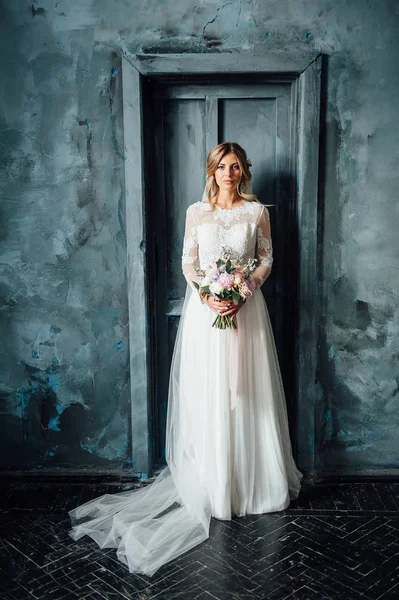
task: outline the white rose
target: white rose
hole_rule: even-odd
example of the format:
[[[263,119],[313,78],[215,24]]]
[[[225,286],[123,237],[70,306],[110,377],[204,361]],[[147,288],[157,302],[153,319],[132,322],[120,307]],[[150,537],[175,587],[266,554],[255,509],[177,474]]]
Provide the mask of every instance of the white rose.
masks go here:
[[[211,279],[207,277],[204,277],[201,283],[202,286],[207,286],[211,284]]]
[[[209,287],[212,294],[221,294],[224,288],[217,282],[212,282]]]

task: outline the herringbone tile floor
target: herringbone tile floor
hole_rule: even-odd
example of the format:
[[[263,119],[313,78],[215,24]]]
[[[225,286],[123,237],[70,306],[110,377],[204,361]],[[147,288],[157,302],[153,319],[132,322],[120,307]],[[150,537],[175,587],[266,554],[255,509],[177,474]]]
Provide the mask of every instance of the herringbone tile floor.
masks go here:
[[[133,485],[85,485],[16,483],[0,486],[3,509],[0,521],[1,545],[0,568],[2,599],[79,600],[123,599],[134,600],[171,600],[177,598],[188,600],[230,600],[234,599],[277,600],[355,599],[384,600],[399,599],[399,483],[379,482],[318,484],[304,488],[298,500],[292,502],[287,511],[234,519],[230,522],[212,520],[209,540],[161,569],[151,578],[133,575],[116,559],[115,549],[101,550],[87,537],[75,543],[67,532],[70,526],[67,510],[101,494],[126,490]]]

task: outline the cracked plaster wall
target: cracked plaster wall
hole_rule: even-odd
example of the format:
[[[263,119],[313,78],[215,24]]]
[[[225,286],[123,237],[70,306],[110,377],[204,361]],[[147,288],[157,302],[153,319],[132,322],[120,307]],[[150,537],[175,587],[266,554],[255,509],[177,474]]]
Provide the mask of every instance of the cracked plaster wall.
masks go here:
[[[397,203],[399,158],[397,100],[399,95],[398,40],[399,2],[387,0],[314,0],[187,1],[71,0],[18,2],[1,2],[2,69],[0,147],[1,220],[0,225],[1,312],[2,320],[1,372],[3,468],[52,468],[118,470],[129,468],[129,398],[123,164],[120,65],[120,52],[197,52],[266,53],[271,49],[307,49],[328,54],[322,148],[323,154],[321,189],[324,208],[321,235],[322,266],[321,273],[322,302],[318,346],[318,395],[314,443],[317,469],[327,472],[383,472],[398,467],[398,282]]]

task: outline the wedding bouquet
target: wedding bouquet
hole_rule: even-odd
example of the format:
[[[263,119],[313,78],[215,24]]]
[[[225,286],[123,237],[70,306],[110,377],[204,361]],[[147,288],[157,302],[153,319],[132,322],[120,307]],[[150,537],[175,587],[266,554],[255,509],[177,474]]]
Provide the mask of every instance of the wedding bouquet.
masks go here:
[[[250,278],[251,273],[255,269],[257,260],[255,258],[250,259],[246,262],[238,259],[232,259],[229,249],[223,248],[222,256],[205,270],[201,270],[198,266],[194,268],[201,278],[199,283],[193,282],[198,291],[218,298],[222,300],[231,300],[237,303],[242,299],[245,300],[253,293],[254,287]],[[236,325],[233,319],[230,315],[218,315],[211,326],[222,329],[230,328],[236,330]]]

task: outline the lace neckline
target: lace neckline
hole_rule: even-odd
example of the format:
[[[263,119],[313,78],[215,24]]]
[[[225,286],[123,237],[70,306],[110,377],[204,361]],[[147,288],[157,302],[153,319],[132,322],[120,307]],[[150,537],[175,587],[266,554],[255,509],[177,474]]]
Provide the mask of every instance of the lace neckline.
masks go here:
[[[219,205],[216,205],[215,210],[220,210],[224,212],[225,211],[231,211],[242,207],[246,205],[247,203],[247,201],[245,201],[245,202],[239,205],[234,206],[230,208],[224,208]]]
[[[213,216],[215,220],[219,219],[226,223],[229,223],[235,220],[240,220],[241,215],[248,213],[253,214],[255,211],[254,202],[250,201],[247,201],[243,204],[238,206],[234,206],[230,209],[224,209],[219,206],[216,206],[213,212]],[[200,207],[200,212],[212,212],[211,205],[207,202],[199,201],[198,203]]]
[[[237,206],[233,206],[232,208],[227,209],[220,206],[216,205],[214,212],[218,211],[223,213],[227,213],[235,211],[241,212],[245,212],[249,209],[252,210],[253,206],[253,202],[249,201],[245,201],[244,203]],[[211,211],[211,205],[207,202],[199,201],[198,205],[199,204],[202,211]]]

